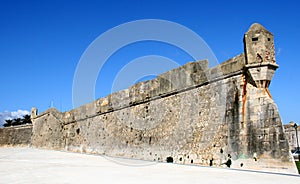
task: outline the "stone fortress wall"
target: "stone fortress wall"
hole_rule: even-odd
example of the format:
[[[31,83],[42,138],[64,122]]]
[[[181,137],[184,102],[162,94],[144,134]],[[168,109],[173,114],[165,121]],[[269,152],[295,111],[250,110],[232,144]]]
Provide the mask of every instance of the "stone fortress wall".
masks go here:
[[[32,130],[32,125],[20,125],[22,126],[12,127],[0,128],[0,147],[3,146],[30,146],[31,142]]]
[[[169,157],[172,157],[175,163],[219,166],[226,161],[229,153],[232,157],[233,167],[250,169],[297,173],[295,165],[289,152],[289,148],[277,107],[270,94],[268,87],[275,71],[278,66],[275,60],[273,35],[259,24],[253,24],[244,37],[245,52],[213,68],[208,68],[208,60],[191,62],[160,75],[156,79],[138,83],[128,88],[64,113],[60,112],[53,108],[37,115],[34,108],[31,115],[33,123],[31,142],[33,147],[79,152],[163,162]]]

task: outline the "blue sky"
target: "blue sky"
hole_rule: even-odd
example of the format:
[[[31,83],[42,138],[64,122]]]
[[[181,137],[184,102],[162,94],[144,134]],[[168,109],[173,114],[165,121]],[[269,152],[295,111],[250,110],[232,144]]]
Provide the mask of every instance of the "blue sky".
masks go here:
[[[172,21],[188,27],[202,37],[210,47],[220,62],[221,62],[243,52],[243,35],[252,23],[259,22],[273,33],[275,37],[276,56],[277,62],[280,66],[276,73],[270,86],[270,90],[277,105],[284,123],[291,121],[300,122],[299,107],[300,99],[298,94],[300,90],[299,83],[300,63],[299,59],[300,25],[299,1],[295,0],[277,1],[267,1],[255,0],[247,2],[239,1],[185,1],[153,0],[149,1],[137,0],[118,1],[114,0],[96,1],[30,1],[0,0],[0,7],[0,81],[1,85],[0,106],[0,114],[22,110],[30,111],[32,106],[36,106],[40,112],[49,108],[52,102],[57,109],[64,111],[72,109],[72,89],[73,79],[77,64],[87,47],[101,34],[114,27],[127,22],[142,19],[160,19]],[[176,59],[180,65],[192,59],[180,50],[161,43],[147,42],[128,46],[122,49],[110,58],[103,68],[95,89],[96,99],[109,94],[112,81],[118,70],[125,64],[135,58],[151,54],[155,54]]]

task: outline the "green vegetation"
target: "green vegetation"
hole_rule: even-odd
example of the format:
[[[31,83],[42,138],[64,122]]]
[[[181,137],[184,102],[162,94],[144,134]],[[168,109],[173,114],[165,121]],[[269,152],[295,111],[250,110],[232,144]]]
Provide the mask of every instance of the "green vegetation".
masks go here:
[[[27,124],[32,124],[30,117],[30,115],[24,115],[23,118],[10,119],[4,120],[7,122],[2,126],[7,127],[20,125]]]
[[[299,175],[300,173],[300,161],[295,161],[298,171]]]

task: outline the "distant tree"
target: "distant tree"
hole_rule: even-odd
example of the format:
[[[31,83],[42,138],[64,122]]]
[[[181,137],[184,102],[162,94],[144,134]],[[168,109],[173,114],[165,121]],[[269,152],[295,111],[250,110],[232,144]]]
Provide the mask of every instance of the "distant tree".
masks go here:
[[[31,124],[32,122],[31,123],[31,119],[30,115],[26,114],[28,115],[24,115],[23,117],[23,121],[22,124]]]
[[[13,119],[12,126],[15,126],[23,124],[22,123],[22,119],[20,118],[15,118],[17,119]]]
[[[5,127],[13,126],[12,125],[13,120],[9,119],[8,119],[4,121],[7,123],[3,124],[4,128]]]
[[[23,118],[8,119],[4,121],[6,121],[6,123],[2,126],[6,127],[15,126],[26,124],[32,124],[31,120],[30,115],[24,115]]]

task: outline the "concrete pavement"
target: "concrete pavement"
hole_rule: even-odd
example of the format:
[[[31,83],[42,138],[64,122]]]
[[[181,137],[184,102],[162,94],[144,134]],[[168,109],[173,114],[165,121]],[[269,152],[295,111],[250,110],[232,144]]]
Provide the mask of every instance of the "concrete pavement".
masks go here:
[[[88,155],[76,153],[70,153],[58,151],[44,150],[28,148],[0,148],[0,183],[7,184],[28,183],[32,184],[37,183],[65,183],[121,183],[123,184],[128,183],[132,184],[137,183],[170,183],[174,184],[181,183],[214,183],[216,184],[237,183],[241,184],[246,183],[265,184],[300,183],[300,177],[295,175],[278,174],[261,172],[241,171],[237,170],[194,166],[163,163],[148,162],[128,159],[122,159],[93,155]]]

